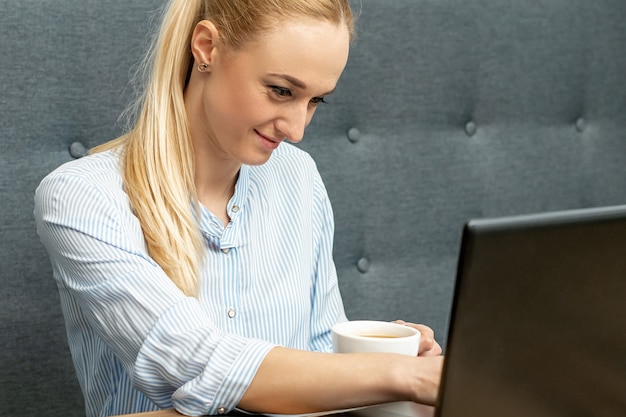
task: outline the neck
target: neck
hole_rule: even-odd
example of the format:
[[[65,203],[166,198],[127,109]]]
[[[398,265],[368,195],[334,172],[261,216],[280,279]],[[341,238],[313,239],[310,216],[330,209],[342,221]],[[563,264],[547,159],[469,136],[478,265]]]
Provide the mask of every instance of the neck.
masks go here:
[[[193,144],[194,152],[195,175],[194,179],[197,195],[200,202],[214,214],[221,218],[224,223],[228,222],[226,206],[233,195],[241,164],[225,153],[211,138],[212,133],[210,127],[206,123],[206,117],[202,99],[203,88],[188,88],[185,92],[185,105],[187,113],[189,130]],[[198,75],[195,71],[191,76],[190,85]]]
[[[203,155],[203,152],[196,152],[195,161],[195,185],[199,200],[206,205],[211,201],[225,201],[226,204],[233,194],[241,165],[232,161],[228,161],[220,160],[211,155]]]

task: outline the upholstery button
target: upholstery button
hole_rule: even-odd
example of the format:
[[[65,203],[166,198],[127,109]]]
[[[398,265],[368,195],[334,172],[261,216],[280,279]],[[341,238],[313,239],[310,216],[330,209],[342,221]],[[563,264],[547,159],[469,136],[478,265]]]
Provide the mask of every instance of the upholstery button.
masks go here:
[[[369,271],[370,267],[370,263],[368,259],[366,258],[362,258],[358,260],[357,265],[357,269],[362,273],[366,273]]]
[[[74,158],[77,159],[81,158],[87,155],[87,150],[85,146],[80,142],[76,141],[71,144],[69,150],[70,155]]]
[[[361,132],[356,128],[350,128],[347,135],[350,142],[354,143],[358,142],[361,138]]]
[[[229,254],[230,250],[230,248],[225,248],[221,249],[224,254]]]
[[[471,137],[475,135],[477,131],[477,126],[475,122],[474,121],[470,121],[466,123],[465,127],[465,131],[468,136]]]
[[[577,119],[575,124],[577,132],[582,132],[584,131],[586,126],[586,122],[584,118],[581,117]]]
[[[234,308],[230,307],[227,313],[227,314],[230,319],[232,319],[236,316],[236,312]]]
[[[217,413],[220,415],[222,415],[226,414],[226,409],[223,407],[221,407],[217,409]]]

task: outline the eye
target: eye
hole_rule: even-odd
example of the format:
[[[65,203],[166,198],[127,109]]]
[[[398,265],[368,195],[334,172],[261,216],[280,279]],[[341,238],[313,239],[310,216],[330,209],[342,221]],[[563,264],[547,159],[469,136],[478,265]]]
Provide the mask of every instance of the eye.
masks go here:
[[[323,103],[327,103],[324,97],[315,97],[310,100],[311,105],[316,106]]]
[[[270,85],[269,87],[271,88],[274,94],[281,98],[291,97],[292,96],[292,92],[290,89],[282,87]]]

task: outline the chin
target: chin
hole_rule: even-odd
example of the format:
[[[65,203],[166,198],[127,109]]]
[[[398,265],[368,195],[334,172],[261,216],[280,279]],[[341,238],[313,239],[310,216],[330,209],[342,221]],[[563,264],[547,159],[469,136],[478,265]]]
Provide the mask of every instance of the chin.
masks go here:
[[[253,166],[257,166],[265,164],[270,158],[272,154],[272,152],[264,152],[256,155],[252,155],[241,162],[246,165]]]

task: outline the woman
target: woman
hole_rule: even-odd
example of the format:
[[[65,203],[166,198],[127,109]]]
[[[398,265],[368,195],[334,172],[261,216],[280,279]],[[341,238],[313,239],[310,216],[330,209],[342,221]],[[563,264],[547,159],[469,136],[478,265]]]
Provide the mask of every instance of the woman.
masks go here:
[[[316,109],[334,89],[347,61],[353,21],[347,0],[171,0],[149,61],[149,74],[136,123],[129,133],[97,149],[88,157],[64,165],[44,179],[37,191],[35,212],[39,234],[50,255],[60,293],[73,358],[90,417],[112,415],[174,407],[185,415],[224,414],[236,406],[253,412],[298,413],[350,407],[400,400],[434,403],[442,364],[441,350],[428,327],[416,325],[423,333],[420,357],[415,358],[384,354],[331,355],[330,326],[345,319],[332,258],[333,219],[326,191],[310,156],[283,141],[299,142]]]

